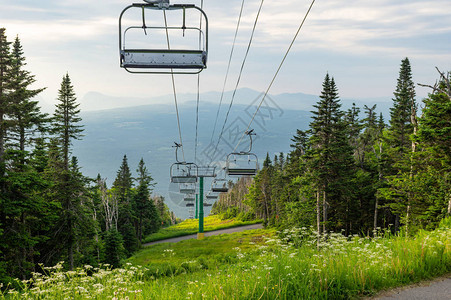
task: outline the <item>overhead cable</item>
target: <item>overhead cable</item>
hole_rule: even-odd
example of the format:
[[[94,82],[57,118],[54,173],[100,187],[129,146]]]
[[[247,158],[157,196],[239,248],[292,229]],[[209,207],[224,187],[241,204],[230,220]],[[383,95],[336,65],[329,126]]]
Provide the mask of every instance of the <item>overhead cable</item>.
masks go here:
[[[277,70],[264,94],[262,99],[246,129],[235,147],[233,152],[235,152],[244,137],[246,133],[249,129],[256,115],[264,101],[276,78],[289,53],[301,30],[304,24],[304,23],[308,16],[315,2],[315,0],[313,0],[310,5],[300,25],[297,30],[295,35],[290,44],[280,64],[279,65]]]
[[[262,0],[260,4],[260,6],[255,19],[251,35],[247,48],[244,58],[242,62],[239,74],[232,96],[224,122],[219,136],[216,144],[214,152],[212,156],[212,161],[217,151],[219,143],[222,137],[228,118],[231,108],[233,104],[234,98],[239,85],[244,67],[250,48],[252,44],[253,38],[257,24],[264,0]]]
[[[220,110],[222,103],[226,85],[230,68],[231,62],[233,56],[236,40],[240,25],[245,0],[243,0],[241,4],[240,12],[239,15],[236,28],[232,46],[231,51],[229,57],[228,64],[224,81],[219,104],[217,112],[213,129],[210,142],[211,142],[212,144],[219,115]]]

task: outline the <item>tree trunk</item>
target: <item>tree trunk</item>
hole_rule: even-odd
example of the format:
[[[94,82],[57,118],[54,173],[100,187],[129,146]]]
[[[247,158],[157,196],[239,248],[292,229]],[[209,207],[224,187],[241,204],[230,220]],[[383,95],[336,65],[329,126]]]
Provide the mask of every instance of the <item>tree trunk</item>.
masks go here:
[[[411,213],[411,209],[413,193],[410,191],[410,187],[409,186],[408,199],[406,215],[406,235],[408,236],[409,234]],[[410,160],[411,164],[410,169],[410,183],[412,183],[414,175],[414,155],[416,151],[416,144],[414,139],[413,138],[411,145],[411,153]],[[418,124],[416,115],[416,111],[414,103],[414,101],[412,101],[411,114],[411,122],[413,126],[413,135],[416,136],[418,127]]]
[[[324,235],[327,231],[326,223],[327,221],[327,208],[326,193],[324,189],[323,192],[323,233]]]
[[[382,180],[382,169],[380,161],[382,152],[382,143],[380,140],[379,145],[379,156],[376,155],[376,156],[378,160],[378,176],[379,184]],[[374,214],[374,218],[373,227],[375,231],[377,228],[378,209],[379,202],[377,197],[376,196],[375,203]],[[376,152],[375,150],[374,152]]]
[[[320,225],[321,219],[320,202],[320,191],[318,188],[317,193],[317,201],[316,205],[317,215],[317,246],[319,249],[320,237],[321,229]]]

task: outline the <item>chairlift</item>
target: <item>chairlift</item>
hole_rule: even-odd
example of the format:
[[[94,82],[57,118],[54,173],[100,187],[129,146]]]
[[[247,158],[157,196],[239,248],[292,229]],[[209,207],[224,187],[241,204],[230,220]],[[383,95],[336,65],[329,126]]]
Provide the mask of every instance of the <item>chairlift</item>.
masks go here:
[[[211,200],[216,200],[218,197],[218,195],[208,194],[206,195],[206,199]]]
[[[208,21],[205,11],[193,4],[169,4],[169,0],[143,0],[147,3],[135,3],[128,6],[121,12],[119,19],[119,38],[120,66],[131,73],[176,74],[197,74],[207,67],[208,41]],[[127,17],[140,16],[139,23],[134,22],[129,25],[124,15]],[[170,18],[182,18],[177,26],[171,25],[166,21]],[[179,38],[169,40],[169,35],[180,33]],[[161,24],[153,24],[160,19]],[[180,17],[177,11],[182,12]]]
[[[205,207],[209,207],[213,205],[210,203],[204,202],[203,205]]]
[[[195,200],[196,199],[192,196],[188,196],[184,198],[184,201],[189,202],[194,202]]]
[[[196,190],[196,188],[194,184],[193,184],[185,183],[187,184],[182,184],[180,187],[180,193],[185,194],[195,194]]]
[[[226,179],[214,179],[212,183],[211,191],[215,193],[223,193],[228,192],[227,181]]]
[[[186,203],[186,207],[194,207],[194,203]]]
[[[196,183],[197,181],[197,168],[196,164],[192,163],[180,162],[175,162],[177,163],[173,163],[170,169],[170,175],[172,184],[173,183]]]
[[[234,152],[227,155],[226,162],[226,171],[227,175],[232,176],[253,176],[257,174],[258,170],[258,159],[255,154],[251,153],[252,147],[252,135],[256,134],[251,130],[244,133],[249,136],[250,140],[250,145],[248,151]]]
[[[171,165],[170,170],[170,174],[171,182],[174,183],[192,184],[197,182],[197,172],[198,166],[194,163],[182,162],[178,160],[178,154],[177,156],[178,149],[183,145],[176,143],[175,144],[174,148],[176,148],[175,154],[176,156],[176,162]]]

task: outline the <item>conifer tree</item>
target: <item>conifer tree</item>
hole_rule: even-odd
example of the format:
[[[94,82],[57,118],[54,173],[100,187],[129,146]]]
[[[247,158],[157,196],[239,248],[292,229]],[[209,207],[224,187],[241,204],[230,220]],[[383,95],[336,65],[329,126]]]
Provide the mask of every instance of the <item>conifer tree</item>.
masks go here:
[[[4,176],[5,166],[4,167],[5,159],[5,145],[7,133],[8,126],[7,115],[11,110],[11,100],[9,96],[10,88],[10,83],[11,79],[10,74],[11,64],[10,45],[11,43],[7,41],[6,32],[5,28],[0,28],[0,177]]]
[[[65,169],[68,170],[70,161],[69,157],[71,152],[72,141],[81,139],[83,130],[83,125],[80,125],[81,119],[79,116],[80,111],[79,107],[79,103],[76,102],[76,95],[68,73],[66,73],[62,80],[61,86],[58,92],[58,102],[53,116],[52,131],[58,141],[62,152]]]
[[[154,185],[152,182],[153,180],[146,167],[143,159],[141,158],[137,170],[138,176],[136,180],[137,182],[137,187],[134,196],[133,206],[134,214],[136,219],[135,224],[136,235],[140,243],[142,242],[143,234],[147,234],[158,230],[160,226],[160,218],[154,202],[150,197],[151,192]]]
[[[320,232],[320,210],[322,205],[322,232],[328,232],[328,223],[332,223],[333,228],[341,228],[346,227],[347,232],[351,227],[348,218],[352,201],[349,196],[350,184],[352,180],[351,176],[354,164],[352,156],[352,150],[348,140],[346,124],[343,120],[343,113],[340,109],[341,105],[339,102],[338,91],[333,78],[332,79],[327,73],[323,83],[323,89],[321,93],[319,102],[314,106],[318,111],[312,111],[313,115],[310,125],[311,136],[309,141],[310,145],[310,150],[308,154],[308,163],[310,167],[316,188],[317,210],[317,228]]]
[[[118,171],[115,179],[113,183],[113,187],[119,197],[119,201],[122,203],[127,203],[131,200],[129,199],[131,191],[133,185],[133,179],[128,164],[128,160],[126,155],[124,155],[121,165]]]
[[[122,236],[123,244],[126,254],[130,254],[136,250],[139,246],[139,241],[136,235],[134,224],[134,217],[132,205],[133,189],[133,180],[128,163],[127,155],[124,155],[122,162],[117,174],[116,178],[113,183],[112,190],[119,203],[118,222],[118,231]]]
[[[26,146],[33,142],[32,138],[36,131],[44,131],[46,122],[48,122],[47,114],[41,113],[38,101],[31,99],[43,91],[46,88],[36,89],[30,89],[29,86],[35,82],[34,76],[24,69],[26,64],[22,46],[17,36],[12,47],[11,74],[11,91],[10,95],[12,104],[11,116],[10,116],[13,128],[9,138],[13,140],[17,149],[24,151]]]
[[[384,171],[388,181],[388,187],[380,189],[380,192],[387,201],[390,208],[394,216],[394,228],[395,232],[399,231],[401,219],[409,208],[409,192],[397,184],[398,180],[406,173],[410,172],[411,168],[411,159],[412,143],[410,137],[414,131],[414,126],[412,122],[417,116],[413,117],[416,111],[415,91],[414,84],[412,80],[412,73],[409,59],[407,58],[402,60],[393,101],[393,106],[390,112],[390,119],[389,126],[385,140],[389,147],[387,155],[390,160],[390,167]]]
[[[54,139],[61,155],[62,170],[56,170],[55,178],[58,178],[59,185],[57,186],[56,191],[61,202],[62,211],[60,217],[58,232],[65,232],[60,237],[66,246],[69,266],[72,270],[74,266],[74,247],[77,241],[76,228],[80,222],[81,204],[81,198],[73,197],[82,191],[78,190],[82,187],[74,179],[73,173],[70,169],[70,158],[72,142],[75,139],[81,139],[83,130],[83,126],[79,124],[81,120],[79,116],[80,110],[78,109],[79,105],[76,101],[75,93],[69,76],[67,73],[63,78],[60,89],[58,92],[58,102],[53,117],[51,130],[54,135]],[[62,227],[65,231],[60,231]]]

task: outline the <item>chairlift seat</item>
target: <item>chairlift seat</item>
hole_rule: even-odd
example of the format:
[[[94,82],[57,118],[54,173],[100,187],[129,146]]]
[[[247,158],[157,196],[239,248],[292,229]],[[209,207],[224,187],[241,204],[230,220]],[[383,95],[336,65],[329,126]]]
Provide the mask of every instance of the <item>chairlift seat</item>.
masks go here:
[[[207,194],[206,199],[217,199],[217,195],[208,195]]]
[[[217,193],[228,192],[228,188],[226,187],[212,187],[211,191],[212,189],[212,193],[213,192]]]
[[[142,68],[146,69],[151,68],[161,69],[161,68],[184,69],[202,69],[206,68],[207,52],[200,50],[159,50],[137,49],[125,49],[120,51],[121,59],[121,67],[128,68]]]
[[[239,176],[244,175],[253,176],[257,174],[257,169],[253,168],[246,168],[248,169],[242,168],[228,168],[227,171],[228,175],[232,175]]]
[[[186,207],[194,207],[194,204],[192,203],[186,203]]]
[[[195,176],[172,176],[171,178],[171,182],[174,183],[196,183],[197,181],[197,177]]]
[[[212,204],[204,202],[203,206],[205,207],[209,207],[213,205]]]
[[[183,199],[185,200],[183,201],[192,202],[195,200],[193,197],[187,197]]]
[[[181,188],[180,191],[180,193],[185,194],[193,194],[195,193],[195,189],[191,188]]]

